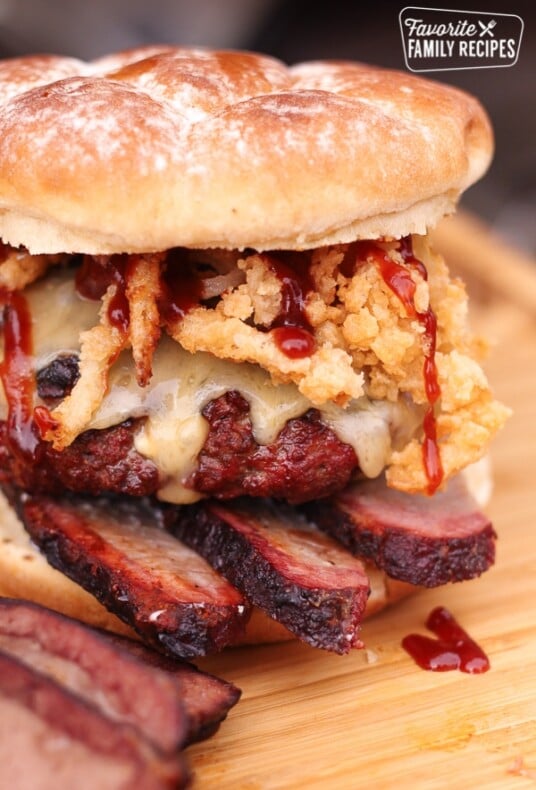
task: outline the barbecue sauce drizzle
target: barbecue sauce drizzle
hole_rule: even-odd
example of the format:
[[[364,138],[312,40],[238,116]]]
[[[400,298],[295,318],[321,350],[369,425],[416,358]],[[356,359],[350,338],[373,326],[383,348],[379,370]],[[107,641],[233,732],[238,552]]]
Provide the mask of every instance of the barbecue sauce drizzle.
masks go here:
[[[316,346],[311,327],[305,312],[305,300],[308,292],[314,289],[309,272],[310,254],[280,251],[274,255],[263,255],[264,260],[281,283],[281,310],[269,328],[277,347],[289,358],[303,358],[312,354]],[[79,295],[92,300],[101,299],[112,282],[117,288],[109,303],[108,316],[110,323],[123,331],[128,331],[129,317],[129,305],[125,294],[131,260],[125,256],[112,256],[108,258],[86,256],[76,276],[76,287]],[[163,322],[171,326],[181,319],[201,301],[202,284],[198,275],[187,266],[185,261],[180,260],[181,251],[178,247],[167,255],[165,268],[161,275],[161,293],[157,303]]]
[[[428,629],[437,635],[440,639],[434,639],[418,634],[410,634],[403,639],[402,646],[421,668],[433,671],[446,671],[458,669],[463,672],[474,674],[486,672],[490,667],[489,659],[480,647],[457,622],[450,612],[445,607],[437,607],[430,614],[425,624]]]
[[[355,243],[357,254],[361,260],[372,258],[386,284],[400,300],[404,306],[409,317],[415,318],[424,329],[424,358],[423,371],[425,390],[429,406],[423,421],[424,439],[422,449],[424,467],[428,482],[427,493],[432,495],[442,483],[444,475],[437,438],[437,428],[434,407],[441,394],[435,358],[437,335],[437,319],[431,307],[420,313],[415,306],[415,299],[416,284],[410,274],[415,270],[423,279],[427,281],[427,271],[423,263],[414,256],[411,237],[400,239],[398,251],[404,262],[404,266],[392,260],[386,251],[373,242],[361,241]]]
[[[133,259],[129,256],[114,255],[108,258],[101,256],[85,256],[82,265],[77,271],[75,282],[76,289],[80,296],[93,301],[101,299],[111,285],[115,285],[115,290],[108,304],[107,314],[110,324],[126,335],[128,331],[130,320],[130,310],[126,290],[130,268],[134,265]]]
[[[279,313],[270,326],[271,335],[280,351],[290,358],[295,359],[307,357],[314,353],[316,345],[311,326],[305,311],[306,294],[314,288],[309,271],[310,257],[305,253],[280,252],[275,255],[263,255],[263,260],[280,282],[281,288],[281,307]]]
[[[180,260],[180,250],[174,250],[166,257],[166,267],[160,276],[161,292],[158,302],[158,306],[161,317],[166,324],[171,325],[182,319],[186,314],[200,303],[201,299],[202,284],[198,275],[187,266],[186,262]]]
[[[107,313],[110,324],[126,334],[129,328],[130,312],[126,289],[133,268],[136,264],[137,256],[114,255],[109,257],[103,256],[86,256],[76,274],[76,289],[80,296],[93,301],[102,299],[110,285],[114,284],[116,288],[110,300]],[[180,320],[192,309],[200,303],[201,295],[201,282],[197,274],[190,269],[185,261],[181,260],[181,249],[176,247],[167,254],[165,267],[160,276],[161,292],[158,299],[158,307],[163,321],[168,324],[173,324]]]
[[[33,365],[32,321],[26,298],[20,291],[1,293],[1,300],[4,305],[3,318],[4,358],[0,366],[0,374],[8,407],[7,424],[7,441],[14,455],[24,463],[33,463],[36,459],[40,441],[33,418],[33,407],[35,387],[35,376]]]

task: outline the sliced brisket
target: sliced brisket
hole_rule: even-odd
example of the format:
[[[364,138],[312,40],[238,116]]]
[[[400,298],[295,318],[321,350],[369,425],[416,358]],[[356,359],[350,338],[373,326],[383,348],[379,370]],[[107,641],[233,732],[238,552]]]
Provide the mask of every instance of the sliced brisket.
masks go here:
[[[17,658],[34,669],[48,675],[90,704],[96,705],[104,715],[115,721],[130,724],[160,752],[171,753],[194,741],[213,733],[239,698],[241,692],[232,684],[196,669],[192,664],[168,658],[147,648],[138,642],[95,629],[38,605],[24,601],[0,598],[0,650]]]
[[[102,790],[161,790],[186,787],[188,783],[188,772],[181,754],[163,758],[130,726],[111,721],[99,711],[47,675],[33,669],[12,655],[0,650],[0,757],[2,786],[22,790],[72,790],[91,790],[96,787]]]
[[[321,533],[292,509],[269,502],[253,501],[243,499],[228,505],[212,501],[176,511],[170,510],[167,515],[175,514],[175,520],[168,523],[172,531],[200,553],[253,603],[261,608],[308,644],[343,654],[360,645],[358,633],[369,592],[368,580],[361,563]]]
[[[354,554],[369,558],[392,578],[427,587],[433,587],[450,582],[470,579],[479,575],[491,566],[494,560],[495,536],[491,523],[481,511],[468,491],[462,476],[458,476],[449,482],[447,489],[431,497],[401,493],[387,487],[383,478],[359,481],[330,499],[305,505],[306,511],[319,527],[336,539]]]
[[[186,745],[205,739],[214,734],[231,709],[240,700],[241,692],[234,684],[199,669],[190,663],[166,656],[148,648],[139,642],[108,633],[107,638],[114,642],[121,650],[128,651],[131,655],[149,665],[169,674],[180,686],[182,703],[187,713],[188,727]]]
[[[221,577],[196,553],[162,529],[159,522],[160,508],[150,507],[147,501],[79,498],[54,498],[42,495],[23,495],[19,499],[19,512],[29,534],[52,565],[86,589],[108,608],[138,632],[146,642],[172,655],[188,658],[214,652],[235,641],[242,632],[249,612],[242,595]]]

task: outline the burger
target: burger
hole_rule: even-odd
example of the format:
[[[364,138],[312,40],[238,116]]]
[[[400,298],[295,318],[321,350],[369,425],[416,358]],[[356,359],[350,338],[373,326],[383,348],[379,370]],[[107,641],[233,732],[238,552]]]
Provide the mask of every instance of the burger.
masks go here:
[[[2,61],[0,70],[0,284],[4,311],[0,467],[6,502],[0,563],[0,593],[39,601],[85,620],[120,630],[129,628],[167,652],[189,657],[242,640],[247,619],[255,641],[292,632],[311,644],[341,653],[358,644],[361,617],[416,588],[477,577],[493,562],[495,534],[468,489],[465,471],[482,458],[509,411],[494,399],[479,362],[484,344],[468,328],[466,291],[431,246],[427,233],[489,165],[493,146],[491,125],[478,101],[456,89],[410,75],[349,62],[310,62],[289,67],[263,54],[161,46],[127,51],[87,63],[67,57],[39,56]]]

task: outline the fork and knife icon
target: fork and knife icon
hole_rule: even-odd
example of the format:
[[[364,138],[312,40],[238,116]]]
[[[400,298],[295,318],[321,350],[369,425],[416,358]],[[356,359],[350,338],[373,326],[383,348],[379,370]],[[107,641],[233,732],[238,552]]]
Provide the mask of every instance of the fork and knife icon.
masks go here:
[[[480,20],[478,20],[478,24],[482,31],[479,33],[479,37],[482,37],[487,34],[492,38],[494,34],[492,32],[493,29],[497,24],[496,20],[492,19],[489,23],[486,24]]]

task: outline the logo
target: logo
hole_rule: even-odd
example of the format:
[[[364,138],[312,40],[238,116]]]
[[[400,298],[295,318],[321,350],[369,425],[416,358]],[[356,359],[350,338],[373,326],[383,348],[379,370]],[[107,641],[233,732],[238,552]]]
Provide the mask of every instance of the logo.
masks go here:
[[[498,13],[413,7],[404,7],[399,15],[399,19],[406,66],[412,72],[438,71],[509,67],[515,65],[518,59],[524,25],[522,18],[518,15]]]

